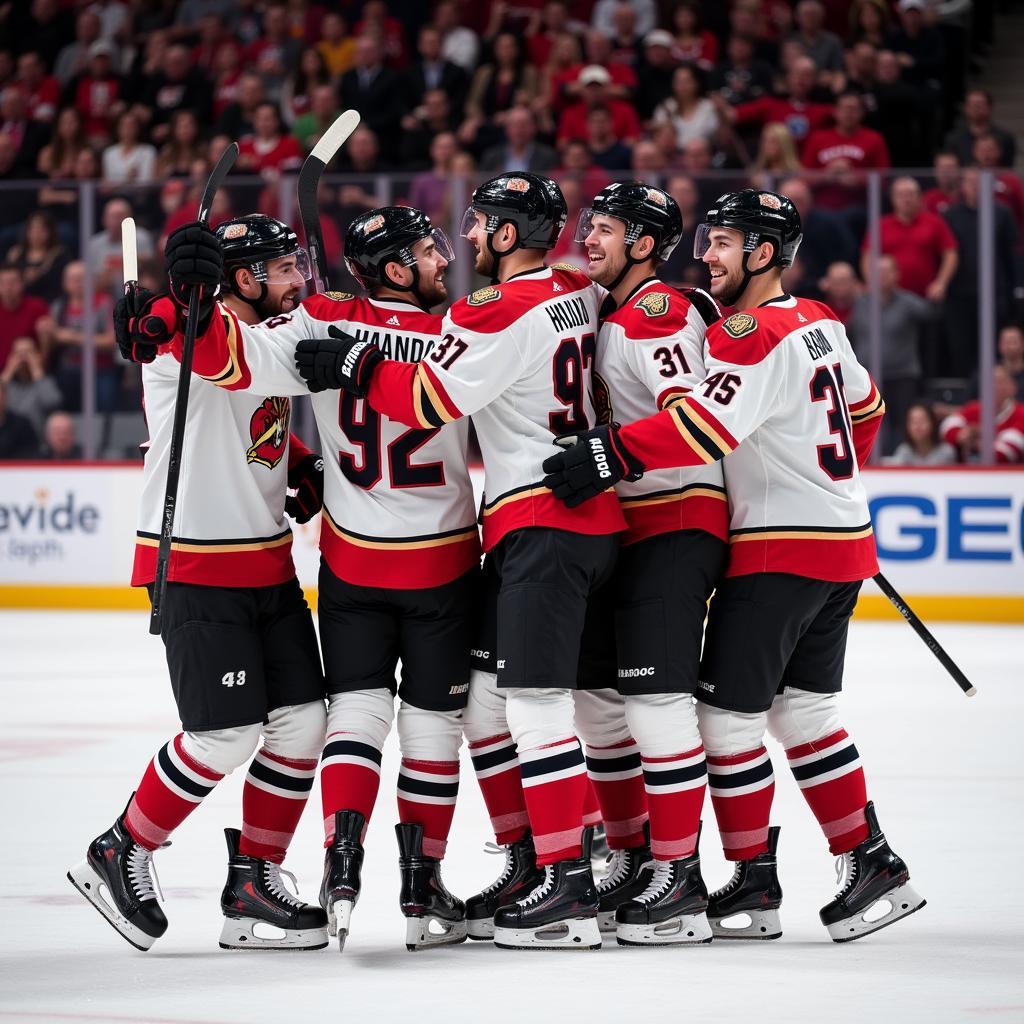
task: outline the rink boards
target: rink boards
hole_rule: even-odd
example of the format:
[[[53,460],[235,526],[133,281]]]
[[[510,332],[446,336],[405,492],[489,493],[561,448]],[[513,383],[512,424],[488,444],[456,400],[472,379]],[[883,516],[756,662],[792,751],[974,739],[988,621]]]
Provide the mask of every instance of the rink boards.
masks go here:
[[[954,470],[920,470],[872,469],[864,473],[882,571],[924,619],[1024,623],[1024,471],[961,468]],[[145,608],[146,594],[129,587],[141,471],[137,464],[97,463],[8,463],[0,466],[0,607],[45,608]],[[319,519],[295,528],[294,556],[301,580],[315,601]],[[862,618],[893,618],[896,613],[872,584],[866,586],[857,611]],[[477,487],[482,488],[482,471],[473,471]]]

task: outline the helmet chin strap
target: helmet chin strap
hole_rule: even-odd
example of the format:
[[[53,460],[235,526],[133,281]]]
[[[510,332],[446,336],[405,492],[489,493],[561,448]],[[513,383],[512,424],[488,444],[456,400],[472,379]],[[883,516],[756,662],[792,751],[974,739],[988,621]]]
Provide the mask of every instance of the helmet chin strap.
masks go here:
[[[261,321],[275,315],[278,311],[267,307],[268,288],[265,282],[258,282],[261,291],[256,298],[251,298],[243,294],[237,283],[237,269],[246,269],[240,267],[230,273],[228,284],[229,289],[234,295],[253,309]]]
[[[604,286],[609,292],[613,292],[621,283],[632,268],[638,266],[651,260],[653,256],[653,249],[651,254],[645,257],[639,258],[635,258],[631,255],[631,251],[636,242],[632,242],[628,246],[624,246],[625,263],[622,269],[616,277],[608,285]]]
[[[384,286],[398,291],[407,292],[414,296],[419,306],[425,311],[429,310],[430,306],[420,290],[420,277],[418,265],[414,263],[411,267],[405,268],[410,270],[413,279],[411,284],[407,285],[403,285],[389,279],[385,278]],[[388,263],[397,261],[388,260]],[[386,273],[387,263],[384,268]]]
[[[776,257],[778,249],[773,240],[768,238],[773,248],[773,257],[766,265],[757,270],[750,270],[747,264],[751,252],[745,253],[743,265],[743,277],[740,285],[734,293],[727,298],[724,294],[721,298],[723,303],[728,306],[733,306],[736,302],[746,291],[752,279],[774,269],[778,264]]]

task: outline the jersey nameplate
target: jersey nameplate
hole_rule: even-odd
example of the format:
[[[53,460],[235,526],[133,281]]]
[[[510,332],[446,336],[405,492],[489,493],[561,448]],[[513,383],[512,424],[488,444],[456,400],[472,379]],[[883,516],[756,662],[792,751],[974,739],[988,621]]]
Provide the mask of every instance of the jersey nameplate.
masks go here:
[[[736,339],[738,339],[751,333],[757,329],[757,322],[754,316],[748,313],[737,313],[732,315],[723,322],[723,328],[727,334]]]
[[[342,302],[350,300],[356,297],[351,293],[331,290],[324,293],[325,297],[329,298],[335,301]]]
[[[478,306],[493,301],[499,300],[502,296],[501,292],[497,289],[491,286],[486,286],[475,291],[468,297],[467,301],[469,305]]]
[[[641,309],[647,317],[659,317],[665,315],[669,309],[669,298],[668,294],[660,292],[650,292],[641,297],[635,304],[635,308]]]

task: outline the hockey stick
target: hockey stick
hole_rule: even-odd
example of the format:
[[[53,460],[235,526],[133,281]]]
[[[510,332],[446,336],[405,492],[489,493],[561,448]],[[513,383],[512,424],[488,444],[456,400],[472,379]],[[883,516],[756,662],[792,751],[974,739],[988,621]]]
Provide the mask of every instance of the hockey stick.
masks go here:
[[[187,312],[168,459],[168,468],[149,630],[154,635],[160,635],[163,603],[165,597],[179,482],[180,463],[188,406],[192,364],[198,326],[201,285],[191,287]],[[239,151],[237,143],[231,143],[223,152],[208,179],[200,201],[198,220],[207,223],[215,196],[236,161]]]
[[[298,204],[313,276],[313,284],[316,292],[321,293],[329,288],[317,196],[320,180],[324,170],[359,124],[360,116],[356,110],[346,110],[336,119],[319,140],[301,167],[297,185]]]
[[[880,571],[872,578],[900,614],[914,630],[968,697],[976,695],[977,691],[963,672],[950,657],[924,624],[890,583]]]

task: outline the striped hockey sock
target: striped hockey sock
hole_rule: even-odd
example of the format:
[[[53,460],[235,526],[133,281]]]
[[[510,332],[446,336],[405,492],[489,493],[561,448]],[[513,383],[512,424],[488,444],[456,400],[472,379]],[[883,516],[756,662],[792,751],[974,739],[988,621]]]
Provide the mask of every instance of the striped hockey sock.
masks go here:
[[[707,779],[704,749],[700,746],[692,750],[672,755],[642,758],[644,780],[650,817],[651,850],[655,860],[676,860],[691,856],[696,848]]]
[[[707,756],[708,784],[726,858],[734,861],[750,859],[767,850],[767,840],[771,805],[774,792],[774,776],[770,759],[766,749],[763,745],[753,750],[729,756]]]
[[[585,758],[577,737],[572,736],[554,743],[520,753],[522,784],[539,865],[552,864],[562,860],[578,858],[581,853],[582,817],[587,781]]]
[[[469,743],[469,749],[475,772],[488,812],[498,845],[508,845],[521,839],[526,833],[529,823],[516,745],[509,732]]]
[[[600,805],[600,816],[604,823],[606,837],[610,849],[623,849],[642,846],[645,841],[643,826],[648,816],[648,805],[645,793],[639,748],[633,738],[605,747],[586,746],[586,762],[589,778]],[[584,825],[592,824],[584,815]]]
[[[150,763],[130,803],[125,816],[126,827],[136,841],[149,850],[156,850],[213,789],[224,776],[203,765],[187,754],[182,744],[183,736],[178,734],[158,751]]]
[[[584,827],[595,826],[602,823],[602,818],[599,801],[594,786],[588,777],[588,784],[584,800],[583,813],[583,823]]]
[[[867,801],[865,777],[856,747],[843,728],[823,738],[787,749],[786,754],[793,775],[829,843],[830,853],[837,855],[850,851],[870,834],[864,812]]]
[[[422,851],[425,856],[440,859],[444,857],[459,788],[459,761],[426,761],[403,758],[398,779],[397,802],[400,823],[417,823],[423,827]]]
[[[312,788],[318,760],[285,758],[264,748],[258,751],[250,765],[244,783],[242,799],[242,827],[238,853],[271,861],[278,864],[282,863]]]
[[[334,841],[335,815],[338,810],[355,810],[363,815],[368,826],[379,788],[382,753],[376,747],[360,740],[357,734],[338,731],[328,735],[321,760],[321,789],[325,836],[325,848]]]

